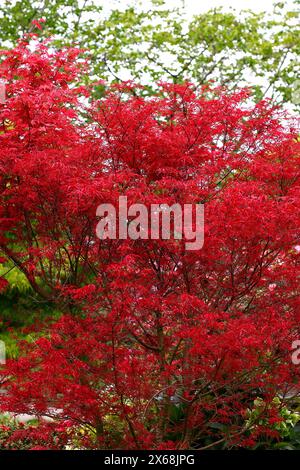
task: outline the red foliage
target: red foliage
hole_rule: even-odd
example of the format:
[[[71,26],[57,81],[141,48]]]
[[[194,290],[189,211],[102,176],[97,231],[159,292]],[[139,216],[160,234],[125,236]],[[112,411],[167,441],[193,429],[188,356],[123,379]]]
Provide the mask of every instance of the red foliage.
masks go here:
[[[246,424],[246,415],[256,397],[264,398],[266,405],[261,414],[276,420],[272,404],[273,397],[295,385],[300,371],[290,361],[291,342],[299,337],[299,252],[295,247],[299,244],[300,160],[295,125],[281,110],[264,101],[254,105],[245,90],[233,93],[207,87],[197,90],[191,85],[163,85],[159,95],[143,99],[132,84],[112,87],[99,101],[93,101],[87,89],[76,84],[85,68],[74,49],[55,51],[43,44],[32,50],[22,42],[1,64],[1,73],[6,77],[8,99],[0,108],[2,127],[0,153],[1,183],[0,204],[0,246],[5,256],[17,264],[40,295],[57,303],[66,312],[59,321],[50,327],[46,336],[29,345],[22,358],[8,363],[5,370],[10,379],[3,409],[55,417],[51,430],[64,434],[67,421],[70,430],[83,425],[89,432],[78,438],[85,447],[120,448],[200,448],[215,441],[235,445],[252,445],[259,437],[258,427],[252,435]],[[128,196],[128,203],[205,203],[205,241],[202,250],[185,251],[184,240],[98,240],[95,231],[97,206],[102,202],[116,204],[120,195]]]

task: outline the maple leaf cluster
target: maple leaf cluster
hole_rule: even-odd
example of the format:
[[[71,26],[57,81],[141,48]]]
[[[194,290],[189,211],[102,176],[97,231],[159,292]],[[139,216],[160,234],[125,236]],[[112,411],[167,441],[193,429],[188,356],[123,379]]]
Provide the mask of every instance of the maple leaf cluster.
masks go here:
[[[57,304],[62,312],[61,318],[47,326],[40,338],[26,346],[18,360],[9,360],[1,372],[5,389],[0,409],[14,413],[27,413],[40,417],[40,426],[16,431],[15,439],[31,435],[36,447],[58,448],[71,442],[84,448],[136,448],[167,449],[202,448],[219,443],[229,446],[252,446],[263,436],[278,437],[271,424],[280,421],[279,410],[274,405],[274,396],[284,397],[291,388],[298,393],[299,368],[291,362],[291,344],[299,335],[300,302],[299,291],[300,164],[296,122],[267,100],[253,104],[246,89],[234,92],[208,86],[196,88],[191,84],[162,84],[158,94],[146,98],[132,83],[110,86],[100,100],[93,99],[93,88],[82,85],[89,66],[81,58],[81,51],[69,48],[57,50],[47,43],[31,45],[22,40],[16,48],[8,52],[0,67],[1,74],[6,80],[7,99],[0,107],[0,252],[21,270],[40,297]],[[98,239],[96,235],[96,209],[100,203],[110,203],[117,207],[119,196],[127,196],[128,203],[205,204],[204,246],[201,250],[187,251],[183,240]],[[256,422],[249,422],[248,415],[257,396],[264,402]],[[42,416],[52,417],[53,421],[44,423]]]

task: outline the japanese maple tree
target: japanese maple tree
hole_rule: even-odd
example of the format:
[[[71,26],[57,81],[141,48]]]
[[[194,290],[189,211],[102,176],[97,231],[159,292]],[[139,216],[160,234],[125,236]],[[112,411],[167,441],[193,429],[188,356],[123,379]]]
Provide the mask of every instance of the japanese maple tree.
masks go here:
[[[40,426],[16,431],[7,440],[7,445],[16,440],[32,438],[36,445],[55,449],[72,442],[82,448],[145,448],[162,449],[251,447],[260,439],[275,439],[279,437],[276,426],[282,419],[280,412],[291,393],[298,393],[299,368],[291,362],[291,344],[299,335],[299,284],[300,168],[297,123],[267,100],[253,104],[247,90],[230,93],[224,89],[205,86],[162,84],[160,93],[143,99],[133,83],[113,86],[101,100],[92,100],[91,88],[81,85],[88,66],[76,49],[57,50],[48,43],[31,45],[25,40],[7,54],[1,65],[1,73],[7,82],[7,101],[0,106],[1,133],[0,144],[0,247],[3,256],[22,270],[41,297],[56,303],[63,313],[60,319],[45,328],[40,338],[23,346],[20,358],[3,366],[2,377],[6,393],[0,408],[16,413],[30,413],[40,417]],[[202,250],[185,250],[185,240],[98,239],[96,235],[96,208],[101,203],[117,204],[120,196],[127,196],[128,203],[205,204],[205,240]],[[44,423],[42,416],[54,417],[53,423]]]

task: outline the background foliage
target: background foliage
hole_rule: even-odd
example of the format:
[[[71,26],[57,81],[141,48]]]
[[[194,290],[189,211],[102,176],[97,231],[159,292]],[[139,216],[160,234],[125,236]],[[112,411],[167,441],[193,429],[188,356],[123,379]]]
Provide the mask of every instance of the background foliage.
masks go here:
[[[31,22],[42,17],[46,19],[46,23],[38,34],[42,37],[54,36],[58,45],[63,45],[76,43],[90,52],[94,74],[99,78],[111,81],[132,80],[146,84],[150,91],[158,80],[172,81],[178,83],[187,79],[200,85],[210,80],[229,87],[248,85],[253,86],[257,99],[267,95],[279,101],[299,105],[299,54],[300,50],[299,33],[299,0],[295,0],[293,4],[275,3],[273,14],[257,13],[248,10],[239,12],[214,9],[188,19],[183,8],[167,9],[164,0],[152,1],[152,6],[146,10],[142,2],[134,2],[122,8],[94,0],[60,0],[18,1],[3,0],[0,6],[0,45],[13,44],[25,33],[39,30]]]

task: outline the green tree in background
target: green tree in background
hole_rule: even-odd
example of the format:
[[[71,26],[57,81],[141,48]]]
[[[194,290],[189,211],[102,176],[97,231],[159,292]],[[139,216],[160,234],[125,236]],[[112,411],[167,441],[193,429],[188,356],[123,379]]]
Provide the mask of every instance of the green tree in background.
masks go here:
[[[0,43],[2,47],[13,44],[26,32],[38,32],[37,28],[32,25],[32,21],[42,17],[46,19],[46,24],[39,33],[41,37],[53,36],[58,45],[76,43],[92,52],[94,76],[110,81],[132,79],[147,85],[150,89],[157,80],[166,80],[178,83],[187,79],[201,85],[211,79],[228,87],[249,85],[253,86],[257,99],[268,96],[279,102],[292,102],[295,106],[300,104],[297,93],[299,71],[300,35],[298,22],[299,18],[299,0],[289,3],[289,8],[283,3],[276,3],[272,14],[244,11],[237,13],[233,11],[225,12],[220,9],[211,10],[188,19],[182,6],[169,10],[163,0],[153,0],[151,7],[147,9],[137,2],[124,8],[117,4],[107,7],[106,2],[95,0],[19,0],[15,1],[3,0],[0,5]]]

